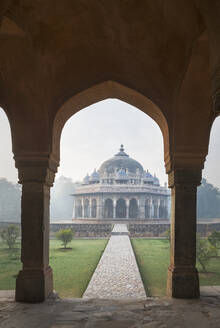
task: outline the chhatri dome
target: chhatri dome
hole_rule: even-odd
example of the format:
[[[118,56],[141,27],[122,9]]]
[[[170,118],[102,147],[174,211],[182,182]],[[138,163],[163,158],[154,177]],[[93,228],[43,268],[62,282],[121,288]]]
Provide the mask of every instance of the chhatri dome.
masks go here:
[[[141,164],[137,161],[133,159],[127,154],[125,153],[123,145],[121,145],[119,152],[113,157],[106,161],[102,164],[99,170],[100,173],[109,173],[107,174],[113,173],[117,170],[124,169],[128,173],[137,173],[138,170],[140,174],[144,172],[143,168]]]
[[[150,184],[159,186],[160,184],[159,179],[155,175],[153,176],[149,171],[145,171],[140,163],[129,156],[125,151],[122,144],[118,153],[113,157],[105,161],[100,167],[99,171],[94,170],[90,176],[87,174],[83,181],[83,185],[94,184]]]

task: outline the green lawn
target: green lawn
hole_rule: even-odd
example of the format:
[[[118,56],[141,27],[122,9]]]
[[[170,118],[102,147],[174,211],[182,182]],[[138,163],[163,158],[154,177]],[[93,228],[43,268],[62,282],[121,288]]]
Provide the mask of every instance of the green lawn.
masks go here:
[[[61,243],[56,240],[50,240],[50,264],[53,269],[54,281],[54,289],[58,292],[61,297],[81,297],[89,282],[94,271],[105,248],[107,241],[102,239],[85,240],[75,239],[67,246],[73,248],[66,250],[61,249]],[[17,252],[11,252],[5,247],[3,243],[0,243],[0,289],[15,289],[15,283],[16,275],[21,268],[20,257],[20,253],[19,244]]]
[[[165,295],[166,291],[166,282],[167,270],[169,263],[169,243],[167,240],[159,239],[137,239],[133,238],[132,241],[133,248],[135,252],[141,275],[148,295],[151,296],[161,296]],[[207,268],[208,273],[200,273],[200,286],[220,285],[220,263],[219,259],[211,259],[211,260]],[[200,272],[201,267],[197,264],[197,268]]]

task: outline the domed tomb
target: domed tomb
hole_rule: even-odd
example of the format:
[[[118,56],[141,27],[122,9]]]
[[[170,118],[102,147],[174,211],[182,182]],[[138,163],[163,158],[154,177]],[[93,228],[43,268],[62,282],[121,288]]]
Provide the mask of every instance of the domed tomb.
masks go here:
[[[121,147],[118,153],[113,157],[103,163],[98,171],[102,174],[107,173],[109,174],[114,173],[120,170],[121,169],[127,170],[127,173],[133,173],[133,174],[137,173],[137,170],[141,173],[145,172],[141,164],[137,161],[129,157],[129,155],[125,153],[123,145],[121,145]]]

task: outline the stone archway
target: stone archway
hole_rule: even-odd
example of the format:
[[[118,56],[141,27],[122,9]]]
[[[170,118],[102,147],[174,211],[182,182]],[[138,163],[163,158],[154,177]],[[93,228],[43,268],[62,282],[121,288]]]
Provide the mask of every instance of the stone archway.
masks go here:
[[[151,216],[150,204],[150,200],[148,199],[146,199],[145,202],[145,219],[152,217]]]
[[[89,200],[87,199],[85,199],[84,204],[84,217],[87,218],[89,217]]]
[[[121,198],[117,200],[116,207],[116,218],[126,218],[126,203],[124,199],[122,198]]]
[[[137,200],[134,198],[132,198],[129,203],[129,218],[137,218],[138,216],[138,207]]]
[[[104,218],[113,218],[113,200],[109,198],[105,200],[104,207]]]
[[[77,199],[76,202],[76,217],[82,218],[82,208],[83,210],[82,204],[82,200],[81,199]]]

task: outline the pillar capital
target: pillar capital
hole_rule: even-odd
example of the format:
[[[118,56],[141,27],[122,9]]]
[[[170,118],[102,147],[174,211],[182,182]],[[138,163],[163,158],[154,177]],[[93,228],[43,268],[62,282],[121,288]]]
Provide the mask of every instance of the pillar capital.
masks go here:
[[[183,147],[183,148],[173,151],[169,153],[165,156],[165,161],[166,173],[169,174],[177,170],[184,171],[184,170],[188,171],[192,170],[202,170],[204,167],[204,163],[206,158],[207,152],[207,148]]]
[[[55,174],[57,171],[58,163],[56,159],[49,155],[45,153],[23,153],[21,154],[15,154],[14,157],[16,165],[18,169],[19,181],[21,184],[33,182],[42,183],[50,187],[53,185]]]
[[[188,186],[192,186],[192,185],[196,187],[201,184],[202,170],[199,168],[192,169],[190,168],[176,168],[178,169],[174,169],[168,173],[168,184],[170,188],[172,188],[179,185],[187,187]]]

